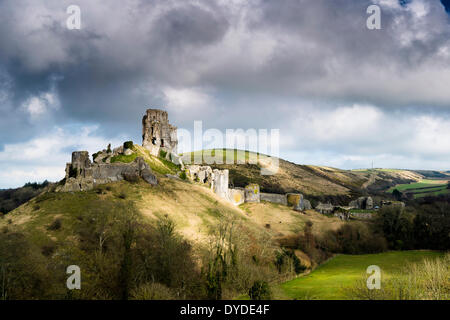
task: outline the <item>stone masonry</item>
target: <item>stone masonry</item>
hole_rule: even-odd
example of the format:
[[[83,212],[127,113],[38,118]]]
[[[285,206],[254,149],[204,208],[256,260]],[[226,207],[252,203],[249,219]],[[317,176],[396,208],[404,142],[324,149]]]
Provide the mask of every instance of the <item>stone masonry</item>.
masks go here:
[[[168,155],[173,153],[176,154],[176,149],[178,144],[177,135],[177,128],[168,123],[168,113],[165,111],[157,109],[148,109],[142,120],[143,130],[142,137],[143,141],[142,146],[149,150],[153,156],[160,156],[160,150],[166,151]]]
[[[59,186],[56,191],[65,192],[87,191],[92,189],[97,185],[123,180],[135,181],[141,178],[148,183],[153,185],[157,185],[157,179],[148,165],[143,158],[138,157],[131,163],[102,163],[104,164],[91,163],[88,151],[77,151],[72,153],[72,162],[66,165],[66,176],[63,185]]]

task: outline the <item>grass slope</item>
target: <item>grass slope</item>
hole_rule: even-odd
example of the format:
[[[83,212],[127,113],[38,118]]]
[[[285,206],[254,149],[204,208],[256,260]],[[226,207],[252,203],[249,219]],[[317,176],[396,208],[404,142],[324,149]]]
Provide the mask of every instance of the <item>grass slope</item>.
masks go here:
[[[447,189],[448,184],[448,180],[436,179],[423,179],[418,182],[406,184],[399,184],[390,188],[387,192],[391,193],[396,189],[404,193],[410,193],[414,194],[414,198],[418,198],[426,196],[435,196],[449,193],[450,189]]]
[[[252,204],[247,204],[237,207],[218,197],[207,187],[197,184],[163,177],[159,177],[159,184],[152,187],[144,182],[134,183],[123,181],[100,186],[91,191],[71,193],[44,193],[12,211],[4,218],[0,220],[0,228],[6,227],[10,231],[24,231],[38,249],[51,244],[58,246],[71,239],[76,241],[76,236],[73,232],[73,227],[81,213],[98,205],[100,201],[111,203],[111,209],[116,205],[130,201],[138,208],[145,220],[149,223],[153,223],[157,217],[168,216],[176,223],[177,230],[192,242],[202,245],[207,244],[210,231],[217,225],[223,216],[228,216],[244,222],[249,232],[258,236],[273,238],[291,234],[302,230],[306,220],[312,220],[318,228],[332,228],[341,222],[336,218],[330,218],[311,211],[307,214],[303,215],[285,206],[268,203]],[[56,219],[62,220],[62,228],[57,230],[49,230],[48,226]],[[268,223],[271,227],[267,228]]]
[[[278,298],[285,299],[318,299],[333,300],[346,298],[343,289],[354,284],[366,274],[367,267],[371,265],[376,265],[381,268],[382,284],[384,280],[401,271],[406,264],[412,262],[419,262],[426,258],[431,258],[443,256],[443,253],[431,251],[396,251],[377,254],[357,255],[338,255],[316,269],[308,275],[286,282],[279,286],[278,294]]]

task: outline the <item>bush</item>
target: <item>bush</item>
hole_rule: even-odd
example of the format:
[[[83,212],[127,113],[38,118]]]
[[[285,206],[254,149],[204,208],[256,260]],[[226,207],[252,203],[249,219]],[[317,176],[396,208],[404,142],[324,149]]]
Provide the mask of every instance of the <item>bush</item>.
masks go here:
[[[48,257],[52,255],[54,252],[56,248],[56,245],[53,243],[50,244],[42,246],[41,252],[44,256]]]
[[[186,172],[184,171],[183,170],[180,174],[180,178],[183,180],[186,180],[187,178]]]
[[[134,300],[171,300],[175,299],[175,298],[171,290],[166,286],[162,284],[158,283],[146,283],[131,291],[131,298]]]
[[[132,183],[136,183],[139,182],[140,178],[139,174],[135,173],[125,173],[124,175],[123,173],[124,180]]]
[[[163,150],[160,150],[160,154],[159,154],[161,158],[165,159],[167,155],[167,152]]]
[[[345,294],[349,299],[362,300],[449,300],[450,298],[450,268],[448,267],[450,263],[450,254],[447,253],[444,257],[436,259],[426,259],[419,263],[411,263],[407,265],[401,273],[392,275],[389,279],[383,280],[383,284],[380,290],[371,290],[367,288],[366,279],[366,275],[362,278],[352,287],[345,289]]]
[[[277,253],[275,261],[275,265],[277,268],[279,273],[281,273],[286,267],[293,266],[295,274],[299,274],[304,272],[307,268],[303,265],[302,264],[299,258],[295,255],[294,251],[290,250],[285,250],[285,249],[282,251]]]
[[[134,161],[137,157],[137,155],[138,154],[134,153],[130,155],[122,155],[122,154],[115,156],[111,157],[110,163],[120,162],[125,163],[130,163]]]
[[[61,228],[62,224],[61,219],[57,218],[46,228],[49,230],[59,230]]]
[[[128,141],[124,142],[123,146],[124,150],[127,149],[132,149],[134,145],[133,141]]]
[[[100,151],[98,152],[93,154],[92,156],[94,163],[95,161],[95,159],[103,152]]]
[[[266,281],[262,281],[258,280],[254,282],[252,287],[250,288],[249,293],[250,299],[255,300],[270,300],[271,298],[271,293],[269,285]]]
[[[349,223],[342,225],[338,230],[330,230],[318,239],[319,247],[323,250],[328,252],[337,253],[354,254],[375,253],[382,252],[387,250],[387,241],[380,235],[375,233],[365,225],[361,224],[356,224]]]

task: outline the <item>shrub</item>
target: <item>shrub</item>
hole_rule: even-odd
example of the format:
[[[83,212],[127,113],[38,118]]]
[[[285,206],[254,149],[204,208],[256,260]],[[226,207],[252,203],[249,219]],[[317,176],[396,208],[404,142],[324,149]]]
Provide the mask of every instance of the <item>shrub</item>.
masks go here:
[[[343,225],[338,230],[330,230],[318,239],[319,247],[323,250],[328,252],[352,254],[375,253],[382,252],[387,250],[387,242],[381,235],[375,234],[366,225],[360,224],[352,224],[348,223]]]
[[[127,149],[132,149],[134,145],[133,141],[128,141],[124,142],[123,146],[124,150]]]
[[[94,163],[95,161],[95,159],[103,152],[100,151],[98,152],[93,154],[92,156],[93,158]]]
[[[279,273],[281,273],[286,265],[288,268],[291,262],[294,268],[294,272],[297,274],[303,273],[307,268],[303,265],[302,264],[299,258],[295,255],[294,251],[288,250],[284,250],[282,251],[277,253],[275,261],[275,265],[277,268]]]
[[[98,186],[94,189],[95,193],[100,194],[105,194],[105,192],[102,186]]]
[[[123,173],[124,180],[129,181],[127,182],[135,183],[139,182],[140,178],[139,174],[135,173],[125,173],[124,175]]]
[[[258,280],[253,283],[253,284],[249,291],[249,293],[250,299],[255,300],[270,300],[271,298],[271,293],[269,285],[266,281],[262,281]]]
[[[134,153],[130,155],[119,155],[111,157],[110,163],[120,162],[125,163],[129,163],[133,162],[137,157],[137,155],[138,154]]]
[[[164,158],[165,159],[167,155],[167,152],[163,150],[160,150],[160,154],[159,154],[161,158]]]
[[[109,153],[112,153],[111,146],[110,142],[107,147],[107,151],[105,152]]]
[[[366,279],[366,275],[362,278],[353,286],[344,290],[347,297],[351,299],[364,300],[446,300],[450,299],[450,284],[448,280],[450,277],[450,268],[448,267],[450,262],[450,254],[447,253],[444,257],[436,259],[426,259],[419,263],[411,263],[407,265],[401,273],[395,274],[388,279],[383,281],[383,284],[380,290],[371,290],[367,288]]]
[[[187,178],[186,172],[184,171],[183,170],[180,174],[180,178],[183,180],[186,180]]]
[[[56,248],[56,245],[53,243],[50,244],[42,246],[41,251],[42,254],[47,257],[53,254]]]
[[[131,291],[131,298],[135,300],[171,300],[175,299],[175,298],[171,290],[166,286],[162,284],[158,283],[146,283]]]
[[[122,199],[126,199],[127,198],[127,194],[126,193],[122,191],[122,193],[121,191],[118,195],[118,198]]]
[[[62,224],[61,219],[57,218],[46,228],[49,230],[59,230],[61,228]]]

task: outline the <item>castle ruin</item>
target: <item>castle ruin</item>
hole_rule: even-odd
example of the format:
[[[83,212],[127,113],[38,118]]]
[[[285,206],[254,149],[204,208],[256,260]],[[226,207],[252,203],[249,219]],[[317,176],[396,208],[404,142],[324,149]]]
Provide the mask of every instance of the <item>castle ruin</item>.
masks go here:
[[[143,141],[142,146],[149,150],[153,156],[160,156],[160,150],[164,150],[167,154],[176,153],[177,146],[178,142],[177,137],[177,127],[171,125],[168,120],[168,113],[165,111],[157,109],[148,109],[142,120],[143,130],[142,137]]]
[[[56,191],[61,192],[71,192],[92,190],[95,186],[112,182],[124,180],[131,181],[136,181],[140,178],[152,185],[157,185],[157,179],[149,166],[142,157],[137,157],[132,163],[92,163],[89,158],[89,153],[86,151],[76,151],[72,153],[72,162],[66,164],[66,176],[61,185],[57,187]]]

